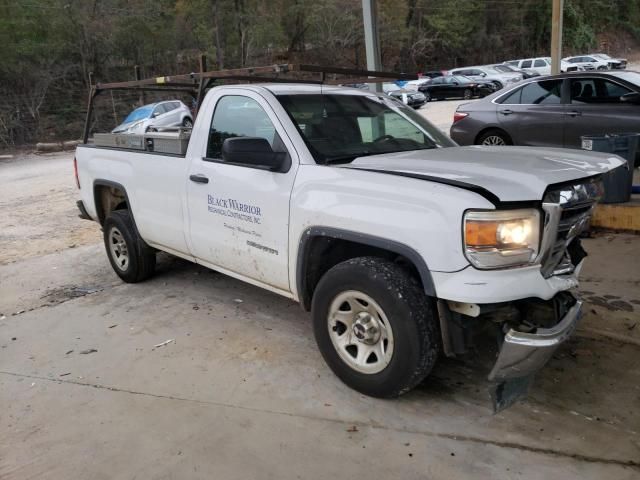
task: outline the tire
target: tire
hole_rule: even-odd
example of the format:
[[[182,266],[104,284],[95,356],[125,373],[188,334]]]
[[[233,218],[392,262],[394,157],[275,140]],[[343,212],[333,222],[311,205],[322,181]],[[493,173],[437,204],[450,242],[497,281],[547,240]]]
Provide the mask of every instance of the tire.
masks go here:
[[[501,90],[503,88],[503,84],[499,81],[495,80],[492,82],[496,87],[496,91],[499,90]]]
[[[605,66],[600,66],[596,68],[598,69],[596,70],[603,71],[607,70],[609,69]]]
[[[425,91],[424,93],[423,91],[425,98],[426,102],[430,102],[432,100],[431,96],[429,92]]]
[[[513,145],[511,139],[507,133],[501,130],[497,129],[490,129],[481,134],[476,140],[476,145],[481,145],[502,146]]]
[[[431,371],[439,354],[441,342],[433,300],[426,296],[419,284],[404,268],[392,262],[374,257],[359,257],[340,263],[329,270],[321,279],[316,288],[312,301],[312,313],[315,338],[321,353],[331,370],[348,386],[366,395],[382,398],[393,398],[409,391],[422,381]]]
[[[122,280],[128,283],[135,283],[144,281],[154,274],[156,259],[155,252],[140,238],[132,218],[128,210],[115,210],[106,219],[103,226],[106,252],[113,269]]]
[[[463,93],[463,98],[466,100],[468,100],[472,98],[473,96],[473,94],[471,90],[469,89],[465,89]]]
[[[182,122],[182,126],[186,128],[192,128],[193,126],[193,122],[191,118],[187,117],[185,117]]]

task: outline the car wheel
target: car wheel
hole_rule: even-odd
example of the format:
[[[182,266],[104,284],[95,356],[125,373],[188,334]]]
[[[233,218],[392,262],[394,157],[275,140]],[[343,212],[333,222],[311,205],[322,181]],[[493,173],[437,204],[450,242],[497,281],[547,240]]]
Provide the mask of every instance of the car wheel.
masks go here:
[[[430,102],[432,99],[430,93],[425,91],[426,92],[423,92],[425,97],[425,101],[427,102]]]
[[[501,130],[496,129],[492,129],[485,132],[476,139],[476,144],[480,145],[501,146],[512,145],[512,141],[506,133]]]
[[[182,126],[186,128],[191,128],[193,127],[193,123],[190,117],[185,117],[182,123]]]
[[[495,80],[492,82],[495,86],[497,91],[503,88],[503,84],[500,81]]]
[[[154,272],[156,258],[155,253],[140,237],[128,210],[115,210],[105,220],[103,227],[106,252],[113,269],[122,280],[128,283],[136,283],[148,279]]]
[[[603,70],[607,70],[609,69],[605,66],[600,66],[596,68],[598,69],[596,70],[605,71]]]
[[[345,261],[335,266],[322,277],[314,293],[312,307],[314,334],[321,353],[331,370],[348,386],[366,395],[385,398],[396,397],[412,389],[426,377],[434,366],[440,350],[440,337],[433,301],[425,294],[420,285],[403,267],[387,260],[373,257],[361,257]]]
[[[466,101],[467,100],[471,99],[473,95],[472,96],[472,91],[469,89],[465,89],[463,93],[463,97]]]

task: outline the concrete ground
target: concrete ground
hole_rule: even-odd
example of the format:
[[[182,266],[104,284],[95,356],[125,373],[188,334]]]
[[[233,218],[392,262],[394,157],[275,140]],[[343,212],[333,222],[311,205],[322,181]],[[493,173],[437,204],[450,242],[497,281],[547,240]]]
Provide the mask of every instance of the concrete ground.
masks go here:
[[[397,400],[385,401],[365,397],[344,386],[326,367],[314,343],[309,315],[293,302],[180,260],[160,254],[158,274],[148,282],[132,285],[122,283],[109,267],[98,226],[75,217],[75,194],[70,153],[0,159],[0,427],[0,479],[114,479],[155,478],[278,479],[375,478],[428,479],[638,479],[640,471],[640,238],[627,235],[601,235],[585,242],[591,257],[583,274],[582,294],[587,301],[586,315],[573,339],[561,348],[536,381],[528,399],[494,416],[484,381],[486,364],[467,360],[441,360],[429,378],[414,391]]]

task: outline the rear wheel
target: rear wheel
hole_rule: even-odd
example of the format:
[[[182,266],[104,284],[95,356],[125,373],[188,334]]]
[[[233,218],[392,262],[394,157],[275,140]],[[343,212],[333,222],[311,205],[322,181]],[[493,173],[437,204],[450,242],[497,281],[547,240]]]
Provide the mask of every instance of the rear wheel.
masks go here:
[[[473,95],[472,96],[472,91],[469,89],[465,89],[463,93],[463,98],[466,100],[471,99]]]
[[[605,71],[603,70],[607,70],[609,69],[605,66],[600,66],[596,68],[598,69],[596,70]]]
[[[429,374],[438,356],[440,341],[433,303],[425,294],[417,281],[410,276],[404,268],[387,260],[371,257],[361,257],[346,261],[335,266],[322,277],[314,293],[312,304],[312,312],[315,338],[325,360],[334,373],[348,386],[366,395],[386,398],[399,396],[413,388]]]
[[[128,210],[115,210],[106,219],[103,226],[106,252],[113,269],[122,280],[128,283],[136,283],[148,279],[154,272],[156,258],[155,253],[140,237]]]
[[[191,128],[193,127],[193,123],[191,119],[192,118],[187,117],[183,119],[182,126],[186,128]]]
[[[479,145],[501,146],[512,145],[512,142],[508,135],[504,131],[497,129],[492,129],[485,132],[478,137],[475,143]]]
[[[503,88],[503,84],[500,81],[494,80],[493,82],[494,86],[495,84],[496,90],[499,90]]]

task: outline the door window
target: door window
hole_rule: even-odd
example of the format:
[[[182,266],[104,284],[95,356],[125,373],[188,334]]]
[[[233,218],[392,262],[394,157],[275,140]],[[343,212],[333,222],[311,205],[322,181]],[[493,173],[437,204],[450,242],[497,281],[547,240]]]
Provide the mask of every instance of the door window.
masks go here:
[[[619,84],[600,78],[588,78],[584,79],[571,79],[571,104],[610,104],[621,103],[620,97],[631,92],[631,90]]]
[[[534,63],[534,67],[544,67],[546,66],[546,62],[544,60],[540,59],[536,59]]]
[[[535,105],[540,104],[561,104],[561,90],[562,80],[548,80],[546,81],[534,82],[526,85],[522,88],[520,102],[522,104],[531,104]]]
[[[242,136],[263,138],[267,140],[273,149],[275,141],[281,142],[269,117],[259,104],[249,97],[229,95],[219,99],[215,109],[211,124],[207,148],[207,158],[216,159],[221,159],[222,145],[227,138],[242,137]]]
[[[532,65],[532,60],[526,60],[522,61],[520,68],[530,68]]]

